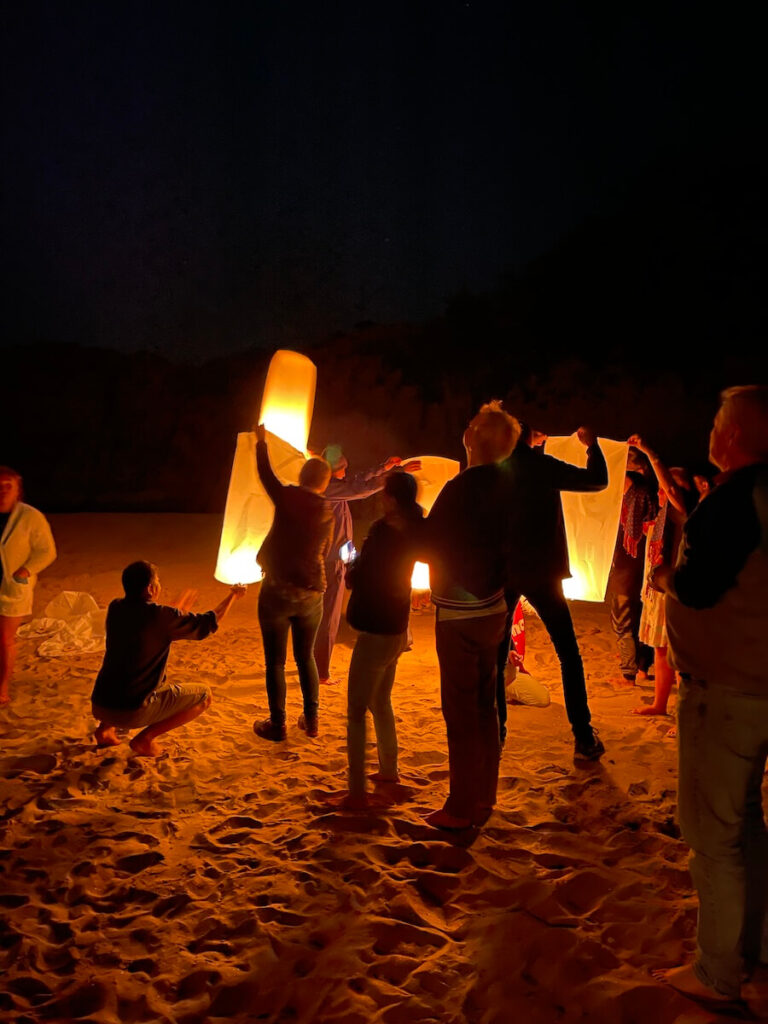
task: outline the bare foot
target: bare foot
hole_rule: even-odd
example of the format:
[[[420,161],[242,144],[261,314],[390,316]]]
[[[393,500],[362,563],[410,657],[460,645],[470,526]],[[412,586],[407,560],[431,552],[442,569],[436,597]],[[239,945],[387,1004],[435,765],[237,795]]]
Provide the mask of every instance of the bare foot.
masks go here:
[[[679,967],[665,970],[655,970],[651,972],[653,977],[657,980],[668,984],[683,994],[695,999],[723,1002],[733,1002],[736,997],[729,997],[706,985],[697,978],[692,965],[684,965]]]
[[[634,681],[638,684],[648,682],[649,678],[648,674],[644,671],[638,671]]]
[[[667,711],[666,707],[659,707],[653,704],[649,705],[645,705],[632,709],[632,714],[647,716],[667,716]]]
[[[338,685],[339,681],[336,677],[322,677],[318,679],[319,685]]]
[[[429,814],[425,817],[425,821],[433,827],[439,829],[460,831],[471,827],[472,823],[470,819],[456,817],[441,808]]]
[[[120,744],[120,740],[117,735],[114,726],[105,727],[100,725],[96,730],[94,735],[97,747],[106,747],[115,746]]]
[[[158,757],[162,753],[162,749],[158,743],[153,739],[148,741],[143,740],[138,736],[132,739],[129,744],[132,750],[137,756],[154,757]]]
[[[635,686],[635,681],[634,677],[627,677],[620,675],[609,678],[608,682],[614,686],[624,688]]]
[[[400,776],[396,773],[390,776],[383,773],[381,771],[377,771],[369,776],[371,780],[377,783],[387,783],[396,784],[400,782]]]

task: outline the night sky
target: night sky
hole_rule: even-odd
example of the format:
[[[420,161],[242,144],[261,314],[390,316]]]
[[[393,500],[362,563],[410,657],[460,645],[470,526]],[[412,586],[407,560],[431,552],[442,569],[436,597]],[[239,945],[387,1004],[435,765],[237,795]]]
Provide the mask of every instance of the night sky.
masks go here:
[[[677,176],[704,165],[712,181],[753,164],[764,134],[761,33],[727,8],[702,5],[515,4],[511,2],[305,3],[34,2],[3,4],[2,32],[3,126],[2,194],[4,343],[79,342],[127,351],[146,349],[193,360],[256,346],[295,344],[362,321],[415,321],[435,316],[461,290],[481,290],[552,249],[587,219],[629,206],[671,166]]]

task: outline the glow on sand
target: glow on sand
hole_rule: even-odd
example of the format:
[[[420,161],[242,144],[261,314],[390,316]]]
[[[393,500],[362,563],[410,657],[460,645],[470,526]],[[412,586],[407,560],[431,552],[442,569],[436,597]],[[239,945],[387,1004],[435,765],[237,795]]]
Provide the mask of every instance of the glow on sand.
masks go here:
[[[594,493],[562,492],[562,501],[572,577],[563,581],[563,592],[568,599],[600,602],[604,600],[616,541],[622,504],[628,447],[626,443],[600,438],[599,442],[607,463],[609,480],[607,489]],[[545,446],[546,453],[562,460],[582,467],[586,465],[586,450],[574,433],[567,437],[549,437]]]
[[[263,575],[256,559],[258,551],[272,524],[274,508],[259,479],[256,467],[256,438],[253,432],[238,433],[225,510],[215,576],[221,582],[228,584],[258,582]],[[265,423],[271,466],[282,483],[296,484],[306,457],[305,453],[314,402],[316,378],[316,368],[310,360],[298,353],[279,349],[271,360],[266,379],[259,421]]]
[[[417,501],[422,505],[426,513],[430,511],[438,495],[447,481],[458,475],[460,468],[459,461],[435,456],[415,456],[421,463],[421,469],[413,475],[418,485]],[[429,568],[425,563],[416,562],[412,573],[411,582],[412,589],[425,591],[430,589]]]

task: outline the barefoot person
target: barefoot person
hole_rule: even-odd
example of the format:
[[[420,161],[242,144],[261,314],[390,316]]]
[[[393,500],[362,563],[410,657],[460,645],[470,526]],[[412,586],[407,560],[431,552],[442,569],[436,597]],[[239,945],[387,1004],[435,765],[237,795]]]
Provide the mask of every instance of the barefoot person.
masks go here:
[[[8,466],[0,466],[0,706],[8,704],[10,699],[9,686],[14,665],[16,645],[16,632],[22,621],[32,613],[33,595],[37,574],[51,564],[56,558],[56,550],[49,524],[41,512],[20,500],[22,481],[20,475]]]
[[[379,768],[373,780],[383,783],[398,781],[398,746],[391,696],[399,656],[406,650],[412,575],[423,524],[423,509],[416,503],[417,485],[415,478],[404,471],[387,476],[382,495],[385,516],[372,525],[358,558],[347,568],[347,584],[351,589],[346,621],[359,632],[349,667],[347,740],[349,792],[345,802],[350,808],[361,808],[367,805],[365,775],[366,713],[371,710],[376,735]]]
[[[275,508],[273,523],[257,555],[257,560],[264,573],[258,600],[258,615],[262,636],[266,667],[266,685],[270,717],[254,724],[254,732],[262,739],[278,742],[286,738],[286,692],[285,669],[288,636],[290,632],[303,700],[303,710],[296,724],[311,737],[318,736],[318,672],[313,649],[323,609],[323,594],[326,586],[325,563],[331,536],[331,510],[322,496],[330,479],[330,467],[326,461],[315,457],[308,459],[301,469],[298,486],[281,484],[271,467],[264,424],[256,427],[256,454],[259,477]]]
[[[484,405],[466,429],[463,439],[468,458],[467,468],[443,487],[425,524],[425,560],[429,563],[433,602],[436,607],[436,644],[440,673],[442,712],[446,722],[449,757],[449,794],[443,807],[431,813],[426,820],[436,828],[460,829],[483,824],[495,806],[499,767],[500,739],[496,701],[497,660],[504,633],[507,609],[504,597],[505,569],[509,532],[502,463],[509,455],[521,431],[518,422],[494,402]]]
[[[126,567],[121,576],[125,597],[112,601],[108,610],[106,624],[106,652],[92,692],[92,712],[98,723],[95,735],[98,746],[113,746],[120,742],[115,729],[142,729],[129,743],[136,755],[156,757],[162,752],[156,738],[195,719],[211,705],[211,692],[206,686],[170,684],[164,679],[171,642],[187,639],[202,640],[214,631],[235,600],[245,594],[245,587],[235,585],[216,608],[203,614],[192,614],[188,610],[196,595],[193,591],[186,591],[176,608],[155,603],[161,591],[157,567],[148,561],[137,561]]]
[[[669,697],[675,680],[674,669],[669,665],[667,655],[668,640],[667,636],[664,595],[651,584],[651,574],[663,565],[675,565],[684,522],[696,504],[697,492],[693,487],[686,471],[680,467],[668,468],[659,457],[638,434],[632,434],[627,443],[642,452],[648,459],[659,483],[659,511],[647,535],[645,576],[642,593],[642,610],[638,633],[640,643],[654,649],[654,701],[649,705],[642,705],[632,710],[639,715],[666,715]]]
[[[679,755],[678,809],[682,834],[692,851],[690,871],[700,899],[695,962],[662,974],[665,980],[687,995],[710,1000],[738,998],[744,972],[768,960],[768,926],[766,874],[768,840],[760,793],[768,754],[768,387],[732,387],[723,393],[710,438],[710,459],[722,471],[713,490],[694,510],[684,528],[677,568],[661,567],[654,579],[667,592],[666,611],[671,658],[681,678],[678,711]]]

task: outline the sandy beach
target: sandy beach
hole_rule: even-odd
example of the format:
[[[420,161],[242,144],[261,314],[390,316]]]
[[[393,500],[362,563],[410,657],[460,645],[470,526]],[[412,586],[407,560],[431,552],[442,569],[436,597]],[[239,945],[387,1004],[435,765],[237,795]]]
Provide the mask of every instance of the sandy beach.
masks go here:
[[[208,714],[160,740],[165,753],[157,760],[135,758],[126,744],[104,751],[95,748],[89,698],[100,654],[43,659],[33,638],[21,640],[11,705],[0,712],[0,1022],[64,1021],[194,1024],[224,1020],[336,1024],[494,1024],[593,1021],[602,1024],[677,1024],[768,1017],[768,996],[748,989],[749,1016],[714,1015],[654,979],[649,972],[691,960],[697,907],[676,820],[676,749],[667,734],[673,720],[635,717],[630,709],[651,698],[651,688],[614,689],[616,659],[606,606],[578,602],[573,609],[587,675],[593,719],[608,750],[600,764],[575,765],[554,652],[540,623],[527,620],[527,667],[552,693],[547,709],[511,706],[496,810],[482,831],[453,836],[428,828],[422,816],[443,802],[449,772],[431,613],[413,615],[414,648],[401,658],[394,698],[401,753],[401,784],[388,789],[389,806],[366,816],[333,811],[326,798],[345,789],[345,679],[355,635],[344,625],[333,663],[341,683],[321,691],[320,737],[310,740],[295,725],[300,709],[298,678],[289,658],[287,742],[275,745],[255,738],[251,725],[267,713],[255,585],[209,641],[173,645],[168,679],[210,683],[215,699]],[[157,562],[168,603],[186,585],[201,589],[196,610],[208,610],[227,593],[212,577],[221,521],[216,515],[51,515],[60,557],[37,584],[35,616],[62,590],[90,593],[102,608],[120,594],[120,569],[140,556]]]

